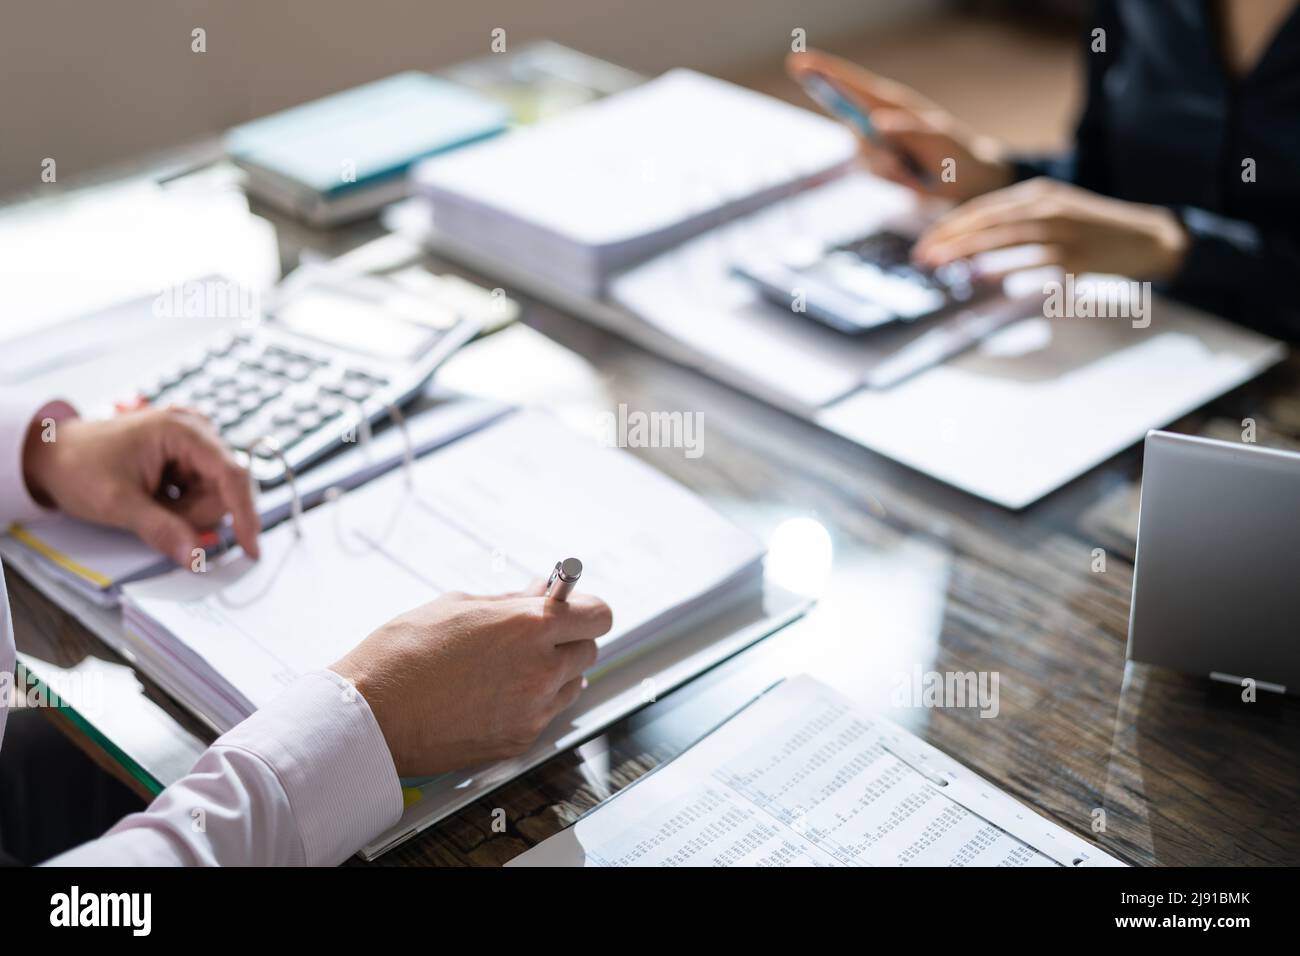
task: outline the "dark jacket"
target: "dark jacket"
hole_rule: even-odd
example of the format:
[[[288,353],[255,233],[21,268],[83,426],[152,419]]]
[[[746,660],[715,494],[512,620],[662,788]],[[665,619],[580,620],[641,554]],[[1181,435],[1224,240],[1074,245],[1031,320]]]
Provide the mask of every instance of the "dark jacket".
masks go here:
[[[1111,0],[1099,3],[1086,31],[1087,98],[1072,152],[1062,157],[1017,162],[1018,176],[1049,175],[1122,200],[1168,206],[1180,216],[1193,242],[1179,275],[1164,288],[1173,296],[1279,337],[1300,341],[1300,5],[1293,9],[1255,67],[1237,80],[1229,74],[1220,50],[1220,32],[1211,0]],[[1104,52],[1094,52],[1098,29],[1104,30]]]

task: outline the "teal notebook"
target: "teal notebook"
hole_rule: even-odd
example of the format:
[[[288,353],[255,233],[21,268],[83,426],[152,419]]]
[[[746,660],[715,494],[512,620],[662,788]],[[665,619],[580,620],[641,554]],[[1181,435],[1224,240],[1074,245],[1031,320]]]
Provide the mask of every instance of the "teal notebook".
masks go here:
[[[228,132],[225,143],[228,155],[239,165],[275,182],[277,187],[326,201],[402,177],[413,162],[504,131],[510,119],[506,106],[447,80],[412,71],[357,87],[238,126]]]

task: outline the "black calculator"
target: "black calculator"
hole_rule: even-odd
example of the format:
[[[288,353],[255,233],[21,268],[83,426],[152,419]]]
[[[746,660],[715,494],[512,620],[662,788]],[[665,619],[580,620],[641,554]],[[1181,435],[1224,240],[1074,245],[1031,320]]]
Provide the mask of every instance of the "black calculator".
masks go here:
[[[166,370],[120,405],[187,406],[209,417],[231,447],[248,453],[250,473],[264,487],[274,486],[287,478],[286,467],[298,472],[345,442],[357,440],[357,434],[418,394],[441,364],[482,329],[483,319],[461,314],[440,327],[403,319],[372,308],[360,314],[322,302],[304,302],[248,329],[226,333]]]

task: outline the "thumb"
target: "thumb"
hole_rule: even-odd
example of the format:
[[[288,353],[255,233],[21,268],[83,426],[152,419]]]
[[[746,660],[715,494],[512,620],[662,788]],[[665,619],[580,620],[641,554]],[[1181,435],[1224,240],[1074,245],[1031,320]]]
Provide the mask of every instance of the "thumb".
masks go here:
[[[874,111],[871,115],[873,124],[882,137],[905,146],[932,140],[939,135],[935,129],[916,114],[906,110],[883,109]]]
[[[197,532],[180,516],[141,493],[133,498],[123,509],[123,524],[149,546],[166,555],[181,566],[189,566],[193,550],[197,545]]]

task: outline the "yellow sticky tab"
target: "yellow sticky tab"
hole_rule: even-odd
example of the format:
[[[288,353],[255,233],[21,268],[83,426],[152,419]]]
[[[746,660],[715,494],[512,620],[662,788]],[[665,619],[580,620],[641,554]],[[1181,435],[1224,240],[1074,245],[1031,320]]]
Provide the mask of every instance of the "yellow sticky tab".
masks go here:
[[[9,532],[14,538],[65,570],[103,589],[111,587],[113,583],[110,578],[78,563],[50,546],[19,525],[10,525]]]

